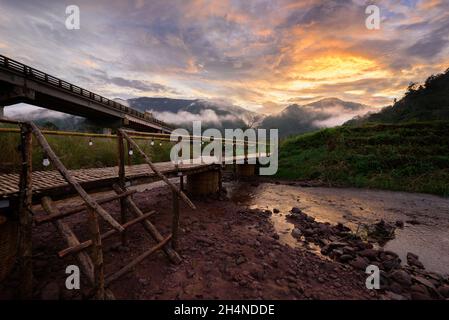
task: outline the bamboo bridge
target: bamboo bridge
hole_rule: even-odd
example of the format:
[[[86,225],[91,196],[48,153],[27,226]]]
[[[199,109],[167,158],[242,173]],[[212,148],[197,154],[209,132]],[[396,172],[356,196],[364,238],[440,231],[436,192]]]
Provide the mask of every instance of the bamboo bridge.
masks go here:
[[[18,129],[4,128],[0,131],[13,132],[20,134],[21,173],[0,174],[0,281],[8,275],[17,262],[20,273],[20,298],[31,299],[33,290],[32,235],[34,226],[46,223],[53,224],[68,246],[57,252],[60,258],[73,254],[77,259],[81,270],[92,286],[91,295],[92,299],[114,299],[114,295],[108,287],[153,253],[163,250],[170,262],[176,264],[181,263],[181,257],[176,251],[179,239],[178,234],[180,201],[185,202],[191,209],[197,209],[189,197],[193,195],[201,195],[220,192],[223,166],[231,163],[235,174],[246,175],[254,175],[256,171],[256,161],[266,154],[249,154],[248,140],[238,141],[232,140],[233,152],[231,159],[221,158],[216,161],[204,163],[200,161],[192,163],[153,162],[134,140],[141,139],[166,139],[170,136],[160,133],[145,133],[119,129],[116,135],[106,134],[65,133],[50,131],[41,131],[33,122],[20,122],[0,118],[0,122],[17,125]],[[61,135],[81,135],[106,137],[116,139],[118,148],[117,166],[111,167],[68,170],[45,138],[50,134]],[[148,248],[118,271],[108,275],[104,275],[102,242],[115,234],[119,234],[123,245],[126,245],[128,229],[135,225],[141,225],[155,241],[155,245]],[[161,235],[155,224],[148,219],[157,213],[155,208],[145,213],[134,201],[132,196],[136,191],[128,187],[159,180],[164,182],[170,189],[173,195],[173,221],[170,235]],[[87,211],[88,220],[84,223],[90,234],[90,240],[81,242],[64,218]],[[55,170],[32,171],[32,142],[34,138]],[[53,201],[78,196],[85,202],[80,206],[63,211]],[[144,164],[127,165],[125,143],[143,158]],[[101,205],[113,201],[120,201],[120,215],[118,219],[105,210]],[[101,190],[112,190],[114,195],[101,198],[95,198],[89,194]],[[35,204],[40,204],[46,214],[37,215],[34,211]],[[243,144],[244,154],[237,157],[236,149],[238,144]],[[104,220],[110,228],[100,230],[99,218]],[[175,177],[181,178],[178,186],[172,182]],[[221,143],[223,147],[230,142],[222,139]],[[186,176],[188,186],[183,185]],[[191,135],[190,142],[196,138]]]

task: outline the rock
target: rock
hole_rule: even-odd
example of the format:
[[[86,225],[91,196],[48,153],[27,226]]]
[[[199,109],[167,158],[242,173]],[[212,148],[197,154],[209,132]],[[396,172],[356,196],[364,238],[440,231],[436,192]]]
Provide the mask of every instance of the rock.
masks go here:
[[[399,228],[403,228],[404,226],[404,222],[402,220],[398,220],[395,222],[395,226]]]
[[[126,246],[121,245],[118,247],[118,251],[121,252],[129,252],[130,250],[130,248]]]
[[[315,218],[311,216],[306,216],[306,220],[309,222],[314,222],[315,220]]]
[[[412,283],[412,281],[411,277],[406,271],[402,270],[398,269],[400,270],[396,270],[391,273],[391,279],[392,279],[402,285],[408,287],[410,287]]]
[[[397,269],[400,265],[400,259],[398,258],[394,258],[392,259],[386,260],[382,262],[382,268],[387,271],[392,271],[390,270]]]
[[[301,230],[297,228],[294,228],[291,233],[293,237],[298,238],[300,238],[302,234]]]
[[[311,229],[308,229],[304,230],[304,235],[308,237],[312,236],[314,235],[314,231]]]
[[[369,258],[371,260],[375,260],[377,257],[378,252],[376,250],[372,249],[365,249],[357,253],[361,256]]]
[[[346,254],[344,254],[339,257],[339,261],[343,262],[344,263],[349,261],[353,259],[354,257],[352,255]]]
[[[366,266],[367,267],[369,263],[368,259],[367,259],[363,257],[358,256],[357,258],[349,262],[350,265],[356,269],[362,270],[366,270]]]
[[[427,279],[423,277],[419,276],[412,276],[412,279],[416,282],[421,284],[428,288],[433,289],[431,290],[436,290],[436,289],[433,283]]]
[[[41,299],[44,300],[59,300],[60,296],[60,290],[58,284],[55,282],[49,282],[42,290],[41,295]]]
[[[432,298],[431,299],[430,295],[419,292],[412,292],[411,294],[411,298],[414,300],[431,300]]]
[[[273,213],[278,213],[281,211],[279,209],[275,208],[273,209]]]
[[[385,294],[385,298],[392,300],[407,300],[407,298],[399,294],[393,293],[394,292],[387,291]]]
[[[292,213],[297,214],[301,214],[302,212],[302,210],[301,209],[297,207],[293,207],[291,210]]]
[[[407,255],[407,264],[410,266],[414,266],[420,269],[424,269],[424,265],[419,261],[419,257],[416,255],[410,252],[408,252]]]
[[[237,258],[236,263],[238,265],[240,265],[246,262],[247,261],[245,257],[241,256]]]
[[[188,278],[193,278],[195,274],[195,271],[191,270],[187,270],[187,271],[186,273]]]
[[[443,297],[448,298],[449,298],[449,285],[445,284],[441,286],[438,289],[438,291]]]
[[[276,233],[275,232],[272,236],[272,238],[277,239],[275,240],[279,240],[280,236]]]
[[[429,295],[429,292],[425,286],[420,284],[413,284],[410,288],[411,291],[413,292],[417,292],[422,294]]]

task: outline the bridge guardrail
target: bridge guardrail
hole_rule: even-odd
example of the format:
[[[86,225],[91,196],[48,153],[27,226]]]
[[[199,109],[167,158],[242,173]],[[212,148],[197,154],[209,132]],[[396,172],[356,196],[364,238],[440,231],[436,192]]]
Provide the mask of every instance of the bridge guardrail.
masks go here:
[[[107,107],[127,113],[148,122],[156,123],[166,130],[173,130],[170,126],[164,122],[155,118],[149,119],[141,112],[109,99],[85,89],[36,69],[28,66],[22,63],[2,55],[0,55],[0,66],[13,71],[20,73],[28,78],[32,78],[39,81],[45,82],[45,83],[55,87],[61,88],[75,94],[102,104]]]

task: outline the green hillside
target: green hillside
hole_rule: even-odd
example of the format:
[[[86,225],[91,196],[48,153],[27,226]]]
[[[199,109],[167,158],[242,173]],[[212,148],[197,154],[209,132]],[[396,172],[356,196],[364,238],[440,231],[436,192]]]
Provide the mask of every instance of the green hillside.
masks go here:
[[[417,121],[423,121],[444,120],[449,121],[449,68],[443,73],[428,77],[426,81],[422,84],[411,83],[408,88],[403,98],[398,101],[392,106],[385,107],[380,112],[368,115],[364,117],[354,119],[347,122],[348,125],[360,124],[369,122],[380,123],[393,123]]]
[[[280,148],[278,177],[290,179],[320,180],[329,185],[363,187],[430,193],[449,196],[449,122],[422,122],[398,124],[367,124],[359,126],[345,126],[323,130],[294,137],[283,141]]]

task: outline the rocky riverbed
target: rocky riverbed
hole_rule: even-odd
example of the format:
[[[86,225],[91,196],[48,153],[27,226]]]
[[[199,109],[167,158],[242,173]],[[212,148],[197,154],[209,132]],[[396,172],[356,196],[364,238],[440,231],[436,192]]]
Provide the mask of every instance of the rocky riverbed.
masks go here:
[[[446,297],[447,281],[439,275],[425,271],[420,264],[421,257],[410,256],[410,265],[401,265],[397,254],[379,247],[368,239],[363,239],[346,225],[319,221],[298,205],[285,207],[288,203],[279,199],[276,203],[268,202],[263,204],[272,208],[256,208],[246,200],[235,198],[235,191],[242,190],[252,193],[262,186],[255,182],[226,183],[229,191],[227,195],[193,199],[198,208],[195,212],[182,203],[180,226],[180,253],[183,259],[180,265],[172,265],[163,253],[159,252],[145,260],[125,276],[110,286],[118,299],[419,299],[442,299]],[[60,259],[55,254],[66,246],[51,224],[34,228],[35,299],[88,299],[89,287],[83,277],[81,290],[65,290],[65,267],[70,264],[76,264],[76,260],[71,257]],[[135,226],[128,235],[129,246],[120,245],[119,237],[112,237],[104,241],[104,252],[106,273],[113,273],[154,243],[140,226]],[[145,211],[156,209],[159,213],[151,218],[164,236],[170,232],[171,220],[171,193],[168,187],[157,185],[134,195],[135,202]],[[365,284],[367,275],[364,269],[367,264],[378,265],[382,272],[381,290],[368,290]],[[18,284],[17,275],[0,284],[0,299],[14,299]],[[66,219],[81,239],[87,239],[85,224],[86,217],[83,213]],[[120,215],[118,203],[110,203],[104,207],[116,216]],[[72,202],[57,203],[66,208],[76,205],[80,201],[74,198]],[[288,227],[288,232],[280,226],[281,221]],[[251,198],[261,202],[263,198]],[[237,192],[243,197],[245,192]]]

